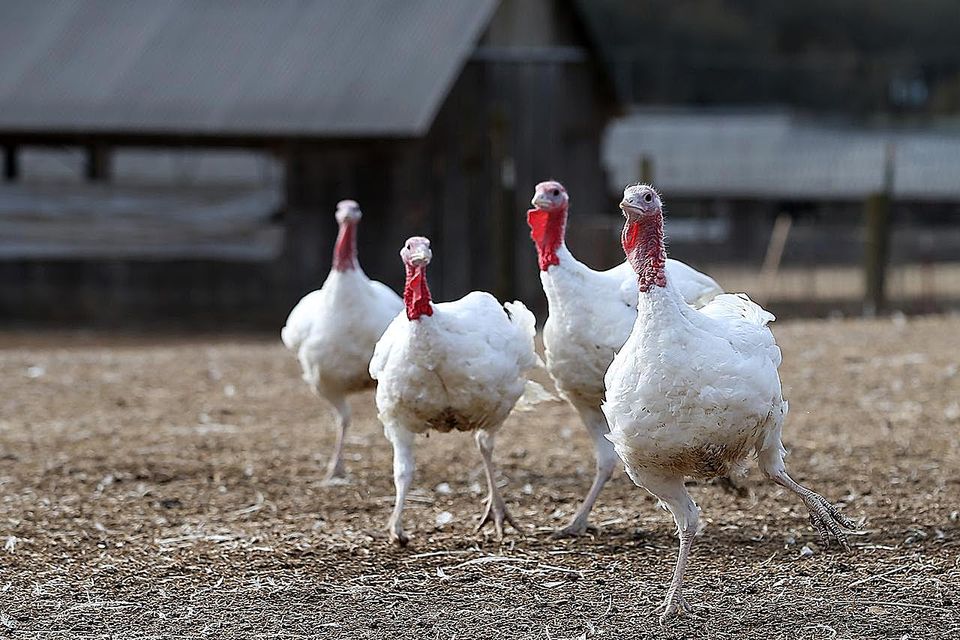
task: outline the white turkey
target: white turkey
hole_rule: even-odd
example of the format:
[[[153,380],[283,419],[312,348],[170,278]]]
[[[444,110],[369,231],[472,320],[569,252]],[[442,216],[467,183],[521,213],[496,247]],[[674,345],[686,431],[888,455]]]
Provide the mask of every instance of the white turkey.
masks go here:
[[[537,251],[542,285],[548,301],[549,315],[543,331],[547,368],[559,392],[575,408],[593,440],[596,458],[595,477],[586,498],[569,523],[557,535],[578,535],[587,531],[589,514],[601,491],[615,468],[617,457],[612,444],[605,437],[609,429],[600,407],[603,396],[603,377],[615,354],[626,340],[636,320],[637,284],[633,269],[627,261],[608,271],[594,271],[576,259],[565,246],[565,230],[569,205],[568,193],[559,182],[549,181],[537,184],[527,219]],[[723,291],[714,280],[679,261],[669,260],[665,268],[687,302],[698,307]]]
[[[802,498],[825,546],[832,536],[847,549],[844,530],[855,526],[822,496],[795,482],[785,470],[781,430],[787,410],[778,373],[782,355],[767,324],[775,318],[743,295],[721,294],[698,311],[685,304],[666,267],[661,198],[651,186],[639,185],[626,188],[621,204],[626,220],[622,235],[623,248],[638,280],[638,313],[632,332],[605,375],[606,397],[602,408],[610,426],[610,438],[634,483],[656,496],[675,517],[680,541],[678,561],[660,619],[691,611],[681,592],[683,574],[699,521],[699,509],[685,489],[684,479],[719,477],[742,467],[752,452],[757,456],[760,468],[769,478]]]
[[[535,318],[520,301],[502,305],[489,293],[472,292],[457,301],[433,304],[425,273],[432,256],[429,240],[420,236],[409,238],[400,253],[407,274],[404,295],[405,310],[395,318],[378,343],[370,365],[370,373],[377,381],[376,401],[385,434],[393,445],[396,503],[389,524],[390,540],[404,546],[408,540],[401,521],[404,503],[415,469],[413,449],[414,435],[455,431],[473,432],[484,464],[489,491],[486,508],[477,529],[492,521],[500,538],[506,521],[517,528],[497,489],[493,460],[494,436],[527,387],[534,388],[523,374],[538,363],[534,350]]]
[[[336,216],[339,231],[334,250],[332,269],[321,288],[306,295],[292,310],[281,333],[284,344],[297,355],[305,380],[318,395],[328,401],[336,411],[338,432],[335,447],[327,468],[327,480],[344,477],[343,455],[344,439],[350,420],[350,410],[346,399],[349,394],[371,388],[374,383],[369,374],[369,364],[376,342],[403,305],[399,296],[387,286],[367,278],[358,262],[356,246],[357,227],[362,215],[358,204],[352,200],[344,200],[337,204]]]

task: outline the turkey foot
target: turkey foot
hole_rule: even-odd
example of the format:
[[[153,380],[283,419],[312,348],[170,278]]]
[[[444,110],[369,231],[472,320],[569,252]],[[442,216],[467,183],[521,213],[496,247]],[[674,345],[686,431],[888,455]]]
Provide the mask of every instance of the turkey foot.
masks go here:
[[[486,509],[476,529],[477,533],[489,522],[493,522],[499,540],[503,539],[504,521],[508,523],[519,533],[520,528],[507,510],[496,485],[494,465],[492,459],[492,454],[494,443],[494,436],[480,429],[476,434],[475,438],[483,460],[485,473],[488,485],[488,496],[486,500]]]
[[[768,474],[777,483],[798,495],[803,501],[810,513],[811,524],[818,530],[822,544],[826,547],[830,544],[831,534],[846,551],[851,551],[844,529],[853,531],[858,527],[855,522],[845,516],[831,503],[819,494],[796,482],[781,467]]]
[[[836,507],[822,496],[811,491],[809,495],[803,496],[803,500],[810,513],[810,522],[818,530],[822,544],[827,548],[830,544],[830,537],[833,536],[843,549],[849,552],[851,549],[844,530],[853,530],[857,529],[857,524],[848,518],[842,515]]]
[[[403,531],[400,519],[395,517],[391,517],[388,524],[389,536],[390,543],[394,543],[402,547],[406,547],[409,541],[407,534]]]
[[[588,532],[597,532],[600,530],[594,525],[590,525],[587,520],[590,512],[588,512],[574,518],[569,524],[551,533],[550,536],[553,539],[558,539],[582,536]]]
[[[672,617],[681,617],[685,616],[696,619],[701,618],[694,613],[693,607],[686,601],[679,589],[671,589],[664,603],[656,608],[655,612],[663,609],[660,619],[660,624],[663,624]]]
[[[498,493],[491,493],[486,501],[486,509],[475,531],[478,532],[489,522],[493,522],[498,540],[502,540],[504,533],[504,522],[509,523],[516,531],[520,531],[520,527],[516,523],[512,516],[506,508],[505,504]]]
[[[346,480],[346,472],[341,458],[338,457],[333,459],[328,463],[326,472],[322,482],[329,484],[334,484]]]
[[[335,483],[346,479],[346,473],[343,461],[343,457],[346,433],[350,423],[350,411],[345,399],[341,398],[334,402],[337,412],[337,436],[333,452],[327,466],[326,474],[324,478],[324,483]]]

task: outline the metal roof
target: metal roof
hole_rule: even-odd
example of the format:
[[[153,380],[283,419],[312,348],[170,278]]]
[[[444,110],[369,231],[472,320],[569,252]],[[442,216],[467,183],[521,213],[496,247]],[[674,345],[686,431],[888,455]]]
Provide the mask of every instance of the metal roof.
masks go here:
[[[654,183],[669,196],[692,197],[771,198],[813,200],[857,200],[884,189],[888,164],[892,164],[892,192],[896,197],[917,200],[960,201],[960,135],[932,130],[873,129],[836,126],[795,118],[786,113],[746,113],[679,110],[641,112],[619,119],[607,129],[602,153],[614,194],[638,179],[641,156],[651,159]]]
[[[180,0],[5,0],[0,5],[0,132],[70,132],[193,133],[219,135],[416,136],[424,133],[492,16],[497,0]]]

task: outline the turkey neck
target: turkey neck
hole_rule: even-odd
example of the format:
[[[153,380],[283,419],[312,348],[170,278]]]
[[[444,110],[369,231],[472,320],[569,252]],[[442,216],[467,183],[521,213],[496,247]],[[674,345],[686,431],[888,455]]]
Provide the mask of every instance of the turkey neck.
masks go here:
[[[667,341],[676,339],[678,331],[683,331],[690,324],[685,319],[685,310],[689,309],[676,289],[667,280],[665,271],[666,253],[664,244],[662,211],[645,215],[638,220],[628,220],[623,229],[622,242],[627,257],[638,276],[638,315],[628,341],[637,341],[641,344],[657,344],[666,337]]]
[[[666,262],[666,253],[664,243],[662,211],[651,214],[646,214],[639,220],[628,219],[622,231],[622,245],[627,258],[637,274],[640,294],[649,293],[656,288],[665,288],[667,283],[665,270]]]
[[[358,266],[356,242],[356,222],[344,222],[340,224],[338,235],[335,246],[333,260],[333,269],[340,272],[356,269]]]
[[[549,267],[560,264],[558,253],[564,242],[567,213],[567,206],[558,209],[548,210],[536,208],[528,210],[527,215],[528,224],[531,230],[531,235],[537,250],[539,267],[541,271],[547,271]]]
[[[426,277],[426,265],[417,265],[405,264],[406,274],[404,293],[404,302],[408,320],[412,321],[417,320],[423,315],[430,316],[434,313],[431,303],[431,296]]]

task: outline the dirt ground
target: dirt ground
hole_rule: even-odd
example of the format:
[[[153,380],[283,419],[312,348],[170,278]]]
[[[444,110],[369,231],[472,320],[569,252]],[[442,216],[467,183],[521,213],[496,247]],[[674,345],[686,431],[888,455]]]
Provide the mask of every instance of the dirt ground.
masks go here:
[[[840,503],[845,513],[864,522],[849,554],[820,548],[800,502],[754,472],[742,482],[750,496],[733,496],[712,485],[693,488],[707,524],[695,543],[685,594],[700,617],[659,626],[654,609],[662,600],[678,546],[670,516],[618,471],[593,513],[600,532],[582,539],[554,541],[547,536],[575,510],[592,476],[592,449],[572,411],[561,402],[510,419],[497,443],[504,496],[523,528],[498,544],[491,532],[474,533],[484,489],[480,460],[469,435],[441,433],[418,442],[418,471],[405,522],[413,540],[405,550],[388,545],[385,527],[393,497],[391,452],[375,418],[372,393],[354,398],[355,424],[348,445],[349,484],[325,486],[321,475],[333,437],[331,417],[300,380],[297,364],[276,337],[153,338],[74,334],[0,333],[0,637],[316,638],[948,638],[960,635],[960,316],[904,320],[785,322],[774,327],[785,354],[782,376],[792,410],[784,430],[793,476]]]

